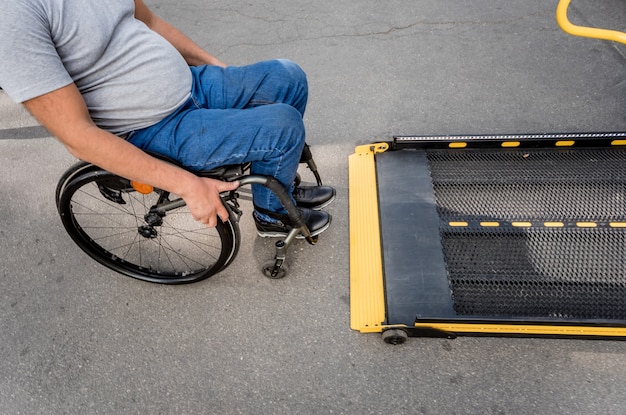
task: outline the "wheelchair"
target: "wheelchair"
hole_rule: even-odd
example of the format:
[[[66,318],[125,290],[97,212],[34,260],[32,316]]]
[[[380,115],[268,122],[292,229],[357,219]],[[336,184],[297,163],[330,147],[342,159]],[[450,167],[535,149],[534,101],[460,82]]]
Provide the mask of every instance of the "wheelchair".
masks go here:
[[[198,176],[227,181],[239,180],[240,185],[237,190],[221,193],[222,202],[230,214],[226,223],[219,220],[216,227],[209,228],[194,220],[182,198],[167,191],[120,177],[88,162],[80,161],[69,168],[61,177],[56,188],[56,204],[63,226],[74,242],[93,259],[105,266],[124,275],[148,282],[166,284],[185,284],[203,280],[221,271],[230,265],[237,255],[241,241],[239,220],[243,213],[238,202],[240,187],[250,184],[266,186],[278,197],[288,214],[293,228],[286,237],[276,242],[276,253],[274,258],[265,262],[260,271],[272,280],[287,276],[286,254],[291,243],[301,235],[313,246],[318,240],[312,236],[286,189],[273,177],[249,174],[250,164],[225,166],[208,171],[192,172]],[[315,176],[318,186],[322,183],[309,147],[305,147],[300,163],[306,163]],[[179,163],[151,152],[151,155],[181,167]],[[301,176],[297,175],[295,185],[300,183]]]

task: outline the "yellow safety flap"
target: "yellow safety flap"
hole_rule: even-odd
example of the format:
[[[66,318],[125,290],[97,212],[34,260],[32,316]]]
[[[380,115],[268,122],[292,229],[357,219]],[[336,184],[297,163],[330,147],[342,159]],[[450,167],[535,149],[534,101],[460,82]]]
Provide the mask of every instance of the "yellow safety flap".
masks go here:
[[[350,296],[351,328],[363,332],[380,332],[385,318],[384,290],[382,260],[375,160],[375,153],[385,152],[389,147],[388,142],[361,146],[355,148],[355,153],[349,157],[349,205],[350,227]]]

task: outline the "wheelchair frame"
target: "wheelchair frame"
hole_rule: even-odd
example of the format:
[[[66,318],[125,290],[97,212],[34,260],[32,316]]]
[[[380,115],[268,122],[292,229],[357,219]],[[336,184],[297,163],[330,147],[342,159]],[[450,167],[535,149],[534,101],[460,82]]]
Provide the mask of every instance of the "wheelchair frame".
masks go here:
[[[196,272],[178,271],[169,274],[142,264],[140,258],[137,264],[120,257],[101,245],[107,237],[98,237],[90,235],[89,227],[83,225],[75,216],[74,209],[82,203],[73,200],[75,194],[81,193],[84,186],[95,184],[101,195],[92,190],[89,199],[94,200],[100,197],[107,206],[116,208],[115,203],[122,205],[127,203],[121,195],[136,192],[146,195],[154,193],[158,194],[158,201],[139,213],[135,213],[139,238],[156,239],[165,217],[186,206],[185,202],[180,196],[170,200],[170,193],[144,184],[132,182],[87,162],[79,162],[68,169],[59,180],[56,191],[56,204],[65,229],[77,245],[93,259],[111,269],[130,277],[154,283],[171,284],[179,284],[196,282],[207,278],[225,269],[236,257],[240,243],[239,220],[242,214],[238,201],[239,195],[236,190],[222,193],[222,201],[229,213],[229,221],[218,224],[217,232],[220,239],[221,249],[227,248],[231,251],[225,254],[220,251],[218,260],[207,269]],[[275,178],[268,176],[246,174],[250,166],[249,164],[220,167],[210,171],[194,172],[198,176],[227,181],[239,180],[240,187],[255,184],[265,186],[276,195],[287,212],[290,221],[293,226],[286,236],[275,243],[275,257],[263,264],[261,270],[268,278],[277,279],[285,277],[289,271],[286,262],[288,248],[301,233],[310,245],[316,244],[318,237],[312,236],[302,217],[285,188]],[[306,162],[316,177],[318,185],[322,184],[317,169],[310,153],[306,147],[307,153],[301,161]],[[174,161],[156,154],[150,155],[182,167]],[[98,212],[91,208],[90,213],[91,218],[98,216]],[[107,187],[113,182],[113,190]],[[143,224],[139,219],[143,213]],[[301,179],[297,175],[296,184]]]

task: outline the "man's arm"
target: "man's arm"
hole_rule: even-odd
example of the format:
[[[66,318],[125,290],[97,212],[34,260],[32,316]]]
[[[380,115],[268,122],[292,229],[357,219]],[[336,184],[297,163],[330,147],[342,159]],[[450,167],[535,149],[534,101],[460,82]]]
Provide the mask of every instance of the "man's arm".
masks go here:
[[[143,0],[135,0],[135,17],[145,23],[151,29],[159,34],[171,43],[181,54],[185,59],[189,65],[196,66],[207,64],[217,66],[226,67],[226,65],[218,59],[204,50],[176,28],[156,15],[144,4]]]
[[[108,171],[131,180],[143,182],[179,195],[185,200],[194,218],[207,226],[217,226],[217,215],[224,221],[228,219],[228,213],[221,201],[219,193],[236,189],[238,184],[198,177],[182,169],[152,157],[124,140],[97,127],[91,119],[84,101],[74,83],[57,90],[25,102],[25,106],[48,131],[59,139],[73,155],[80,159],[93,163]]]

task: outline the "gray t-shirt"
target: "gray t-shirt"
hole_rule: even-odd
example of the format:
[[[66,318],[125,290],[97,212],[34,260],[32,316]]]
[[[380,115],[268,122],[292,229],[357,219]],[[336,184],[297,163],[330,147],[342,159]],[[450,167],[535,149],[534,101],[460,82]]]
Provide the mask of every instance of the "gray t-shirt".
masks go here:
[[[123,134],[155,124],[168,115],[185,102],[190,95],[192,80],[189,68],[182,57],[171,44],[134,17],[134,0],[1,0],[0,8],[0,85],[15,102],[23,102],[68,85],[73,82],[78,86],[94,121],[100,127],[117,134]]]

